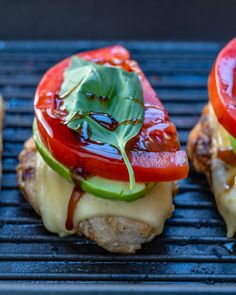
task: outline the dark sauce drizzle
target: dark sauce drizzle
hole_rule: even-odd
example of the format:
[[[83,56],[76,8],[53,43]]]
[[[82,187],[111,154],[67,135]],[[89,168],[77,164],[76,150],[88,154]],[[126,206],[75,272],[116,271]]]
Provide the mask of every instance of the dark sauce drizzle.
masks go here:
[[[69,202],[67,212],[67,218],[65,226],[68,231],[73,230],[74,227],[73,222],[74,212],[76,208],[78,202],[81,198],[83,194],[83,192],[79,190],[75,187],[72,192]]]
[[[88,114],[90,118],[91,118],[98,123],[103,127],[111,131],[115,131],[119,124],[113,117],[106,113],[95,113],[91,112]]]
[[[106,113],[96,112],[83,112],[79,111],[72,116],[69,121],[73,121],[77,119],[82,119],[88,116],[98,123],[103,127],[111,131],[115,131],[120,125],[127,125],[131,124],[132,125],[136,125],[140,123],[143,123],[143,121],[139,119],[128,119],[121,122],[117,122],[112,116]],[[84,138],[88,139],[92,136],[91,131],[87,122],[86,121],[82,124],[77,127],[76,132],[79,132]],[[68,123],[67,121],[66,124]]]
[[[73,230],[74,226],[73,225],[73,219],[75,210],[78,203],[83,195],[84,191],[83,193],[81,186],[81,181],[86,178],[90,177],[90,175],[82,168],[76,168],[71,170],[71,177],[75,186],[71,194],[67,210],[67,217],[65,226],[68,231]]]
[[[98,100],[102,103],[105,104],[109,102],[110,100],[110,98],[106,96],[99,96],[95,94],[88,92],[87,91],[86,95],[89,100],[93,100],[97,99]]]
[[[138,98],[134,98],[129,96],[130,97],[126,97],[124,98],[132,101],[138,104],[143,105],[142,100],[141,102]]]
[[[127,119],[127,120],[120,122],[119,125],[127,125],[131,124],[132,125],[136,125],[140,123],[143,123],[143,121],[139,119]]]

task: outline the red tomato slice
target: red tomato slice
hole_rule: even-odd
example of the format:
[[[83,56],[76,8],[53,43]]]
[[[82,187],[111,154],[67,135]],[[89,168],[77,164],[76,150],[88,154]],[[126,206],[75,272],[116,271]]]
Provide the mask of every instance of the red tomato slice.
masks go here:
[[[175,126],[171,123],[165,110],[153,89],[136,62],[130,60],[129,52],[124,48],[120,46],[114,46],[103,49],[100,49],[78,54],[81,58],[106,65],[111,65],[121,67],[128,71],[133,71],[137,72],[141,80],[144,96],[145,107],[144,124],[139,134],[128,143],[127,150],[135,175],[136,181],[141,182],[173,181],[187,177],[188,171],[188,162],[185,152],[179,150],[179,143],[177,133]],[[65,114],[61,114],[59,107],[61,102],[58,98],[58,94],[63,80],[63,75],[65,68],[69,66],[70,58],[62,61],[50,69],[44,76],[37,89],[35,99],[35,114],[40,135],[45,145],[56,159],[61,163],[70,168],[83,168],[87,173],[113,179],[129,181],[127,169],[118,151],[114,148],[108,145],[92,143],[80,138],[78,134],[66,126],[64,123]]]
[[[209,78],[208,86],[210,101],[220,124],[222,124],[227,131],[234,137],[236,137],[236,37],[226,45],[219,54],[214,65]]]

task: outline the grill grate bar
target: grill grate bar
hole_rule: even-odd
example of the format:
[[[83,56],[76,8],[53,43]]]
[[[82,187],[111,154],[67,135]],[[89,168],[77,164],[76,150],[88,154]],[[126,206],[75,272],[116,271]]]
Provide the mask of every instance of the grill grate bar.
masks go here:
[[[65,274],[58,274],[44,273],[40,274],[28,273],[23,275],[21,274],[3,273],[5,274],[0,274],[0,280],[7,280],[24,281],[28,280],[33,281],[33,280],[42,281],[46,281],[50,280],[57,281],[77,281],[75,282],[82,281],[95,282],[100,281],[107,282],[111,281],[124,282],[158,282],[203,282],[211,284],[215,282],[227,282],[229,283],[236,282],[236,275],[226,275],[222,274],[218,275],[204,274],[193,274],[179,275],[175,274],[171,275],[163,275],[159,274],[155,275],[129,274],[130,275],[124,274],[113,275],[105,274]]]
[[[236,262],[236,256],[224,256],[219,255],[218,257],[214,255],[180,255],[176,256],[162,255],[143,255],[135,256],[123,255],[117,256],[114,260],[114,257],[102,255],[96,255],[96,257],[93,255],[83,255],[75,254],[71,255],[65,254],[56,254],[52,256],[51,254],[0,254],[0,261],[54,261],[52,262],[61,261],[84,261],[92,263],[95,261],[98,262],[116,262],[125,263],[134,261],[137,262],[182,262],[194,262],[197,260],[200,262],[204,262],[208,263],[213,262],[220,262],[224,263],[231,262]]]
[[[42,243],[55,242],[59,244],[65,244],[75,242],[80,245],[84,244],[88,245],[92,242],[90,242],[84,239],[78,239],[78,237],[63,238],[59,238],[55,236],[42,235],[26,236],[20,236],[22,235],[16,236],[17,235],[11,236],[5,236],[1,235],[1,241],[4,242],[16,243],[21,242],[27,243],[38,242]],[[158,244],[164,243],[164,244],[168,243],[173,244],[171,243],[178,244],[184,246],[187,244],[198,244],[200,245],[205,244],[209,244],[213,245],[219,243],[227,244],[228,243],[233,243],[236,241],[232,238],[220,237],[204,237],[174,236],[168,237],[162,236],[158,238]],[[42,224],[40,221],[36,222],[36,221],[32,224]]]

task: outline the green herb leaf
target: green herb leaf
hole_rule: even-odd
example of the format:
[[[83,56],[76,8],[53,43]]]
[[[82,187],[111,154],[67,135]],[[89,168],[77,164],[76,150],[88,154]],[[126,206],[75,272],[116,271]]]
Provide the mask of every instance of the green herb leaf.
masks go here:
[[[118,149],[127,167],[130,181],[130,188],[133,189],[135,185],[135,178],[133,170],[125,150],[126,145],[128,141],[138,134],[143,124],[144,112],[143,96],[142,87],[137,74],[133,72],[127,72],[120,68],[105,66],[83,60],[77,57],[73,57],[70,65],[64,73],[64,81],[61,88],[60,97],[64,99],[64,105],[68,113],[66,125],[70,128],[76,131],[85,133],[89,139],[99,143],[110,144]]]

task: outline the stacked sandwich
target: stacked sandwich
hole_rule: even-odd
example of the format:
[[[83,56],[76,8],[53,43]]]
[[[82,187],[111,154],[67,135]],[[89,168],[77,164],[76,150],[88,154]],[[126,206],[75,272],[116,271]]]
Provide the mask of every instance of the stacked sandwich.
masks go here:
[[[204,109],[201,117],[198,123],[194,128],[189,136],[188,151],[190,157],[196,169],[206,174],[210,183],[213,192],[215,197],[218,209],[225,221],[227,226],[227,236],[232,237],[236,231],[236,39],[232,39],[219,54],[214,65],[209,77],[208,89],[209,93],[209,103]]]
[[[142,243],[149,241],[162,232],[166,219],[170,217],[173,209],[172,196],[176,189],[175,181],[185,178],[188,173],[188,163],[185,152],[181,151],[175,126],[170,122],[166,111],[138,65],[135,61],[130,60],[129,52],[120,45],[79,54],[64,60],[50,69],[40,82],[35,95],[35,119],[33,129],[33,137],[27,141],[20,155],[20,164],[17,169],[19,186],[26,198],[41,217],[46,228],[51,232],[64,236],[78,233],[96,241],[99,245],[112,252],[132,253],[141,247]]]

